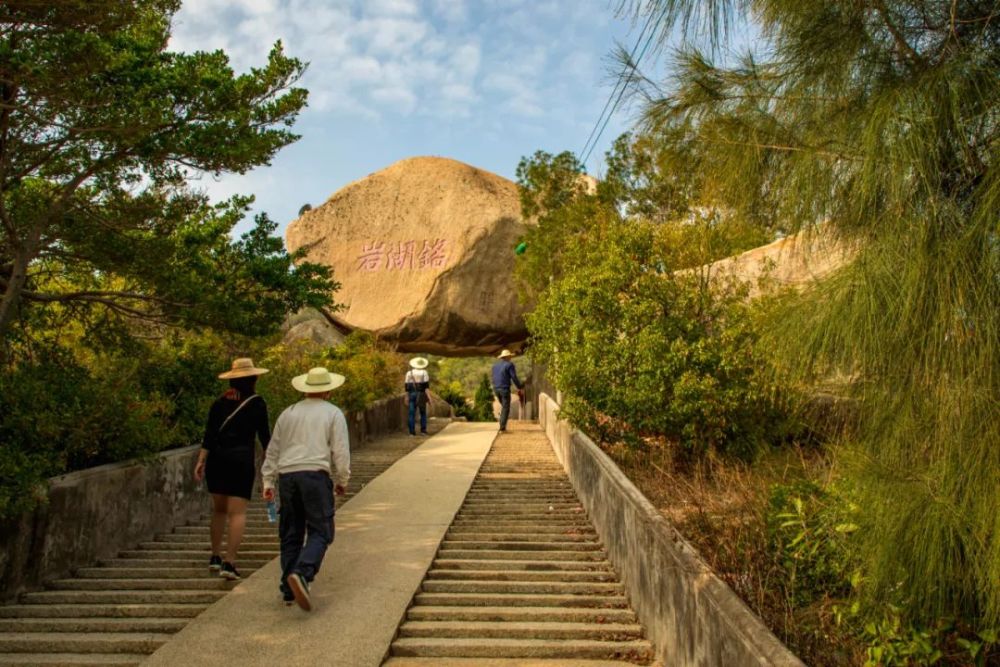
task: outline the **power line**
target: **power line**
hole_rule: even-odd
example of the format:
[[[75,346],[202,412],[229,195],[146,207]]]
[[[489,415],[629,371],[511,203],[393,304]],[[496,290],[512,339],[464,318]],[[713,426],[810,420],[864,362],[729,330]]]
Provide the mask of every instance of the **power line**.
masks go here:
[[[617,81],[606,102],[602,111],[581,152],[582,157],[581,164],[585,165],[611,118],[618,107],[624,95],[629,80],[638,67],[650,45],[655,35],[655,31],[651,32],[647,38],[642,50],[636,59],[636,51],[657,12],[651,11],[630,53],[628,62],[624,65]],[[605,119],[604,114],[616,92],[619,93]]]
[[[599,126],[620,85],[622,85],[629,66],[627,62],[623,67],[616,82],[589,135],[579,155],[585,153]],[[651,11],[629,55],[629,63],[633,59],[642,39],[650,25],[655,12]]]

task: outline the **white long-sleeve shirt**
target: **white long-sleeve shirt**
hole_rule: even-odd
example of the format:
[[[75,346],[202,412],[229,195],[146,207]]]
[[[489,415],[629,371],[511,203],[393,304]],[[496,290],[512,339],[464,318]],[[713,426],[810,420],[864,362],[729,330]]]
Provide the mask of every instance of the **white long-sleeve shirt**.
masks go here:
[[[339,408],[323,399],[315,398],[306,398],[284,409],[276,422],[262,468],[263,488],[267,489],[275,487],[275,477],[279,474],[303,471],[319,471],[331,472],[331,457],[336,473],[335,480],[337,485],[346,486],[350,475],[349,433],[345,416]]]

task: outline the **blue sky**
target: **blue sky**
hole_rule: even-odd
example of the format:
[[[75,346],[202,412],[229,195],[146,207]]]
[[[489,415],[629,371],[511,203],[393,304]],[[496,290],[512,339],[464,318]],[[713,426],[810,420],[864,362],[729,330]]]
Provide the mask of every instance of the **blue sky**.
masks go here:
[[[280,152],[271,164],[244,175],[205,176],[194,183],[217,200],[238,192],[257,196],[255,211],[265,211],[284,228],[303,204],[319,205],[342,186],[406,157],[433,154],[453,158],[513,179],[518,159],[540,149],[552,152],[581,150],[613,86],[607,59],[617,40],[631,47],[641,27],[615,15],[616,0],[424,0],[189,0],[175,17],[170,49],[184,51],[224,49],[238,72],[263,62],[272,43],[281,38],[288,53],[310,63],[301,85],[310,90],[309,104],[294,128],[303,138]],[[629,112],[623,109],[611,121],[587,165],[590,173],[599,173],[604,150],[629,125]]]

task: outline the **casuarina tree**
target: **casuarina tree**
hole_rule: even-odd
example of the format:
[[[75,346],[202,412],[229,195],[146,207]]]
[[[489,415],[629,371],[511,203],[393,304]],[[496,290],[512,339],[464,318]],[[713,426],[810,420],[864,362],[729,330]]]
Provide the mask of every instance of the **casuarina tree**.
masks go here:
[[[735,212],[779,221],[788,228],[820,227],[854,246],[855,258],[844,271],[785,310],[775,324],[778,356],[806,376],[849,378],[861,427],[842,444],[840,472],[858,500],[865,522],[857,534],[864,569],[859,591],[876,606],[897,605],[914,622],[929,624],[942,618],[961,619],[976,628],[1000,624],[1000,525],[996,505],[1000,492],[1000,202],[1000,7],[995,0],[870,0],[853,2],[637,0],[624,6],[640,15],[659,16],[663,40],[677,27],[692,38],[700,29],[714,47],[726,45],[726,28],[741,11],[752,17],[764,40],[758,53],[718,63],[721,49],[685,47],[674,54],[676,67],[666,84],[641,83],[647,129],[702,147],[699,167],[710,175],[718,202]]]

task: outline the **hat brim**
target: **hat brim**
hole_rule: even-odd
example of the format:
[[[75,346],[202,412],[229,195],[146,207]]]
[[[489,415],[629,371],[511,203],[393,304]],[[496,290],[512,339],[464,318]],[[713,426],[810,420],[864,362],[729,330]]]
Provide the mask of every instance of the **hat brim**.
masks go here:
[[[252,376],[257,376],[265,374],[269,372],[269,369],[259,368],[251,368],[249,369],[231,370],[218,375],[218,379],[233,379]]]
[[[412,368],[417,369],[424,369],[429,365],[429,361],[425,358],[417,357],[410,360],[409,364]]]
[[[514,355],[510,352],[507,352],[499,354],[497,358],[501,359],[506,358],[510,358]]]
[[[331,377],[331,382],[320,385],[314,385],[307,384],[308,374],[304,374],[299,376],[294,377],[291,381],[292,386],[298,391],[304,393],[320,393],[333,390],[344,384],[346,380],[344,376],[334,373],[330,373]]]

